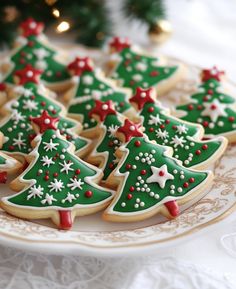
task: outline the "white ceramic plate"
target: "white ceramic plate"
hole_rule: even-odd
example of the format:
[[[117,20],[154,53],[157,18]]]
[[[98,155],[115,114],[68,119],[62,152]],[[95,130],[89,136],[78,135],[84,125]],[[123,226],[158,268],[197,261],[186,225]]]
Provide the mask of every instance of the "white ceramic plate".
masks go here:
[[[49,253],[78,254],[110,256],[120,255],[139,254],[156,249],[175,245],[177,242],[182,241],[188,236],[220,220],[235,209],[236,199],[236,146],[229,146],[223,158],[216,163],[213,168],[215,175],[215,179],[211,187],[201,196],[181,208],[181,215],[174,220],[168,221],[160,216],[156,216],[143,222],[122,224],[116,223],[110,223],[102,221],[100,213],[92,216],[77,218],[72,230],[68,231],[61,231],[52,227],[52,223],[48,221],[41,221],[33,222],[17,219],[0,210],[0,243],[20,248],[26,250],[31,250]],[[187,79],[183,82],[178,84],[177,89],[169,94],[169,105],[179,97],[189,94],[194,88],[199,69],[195,67],[189,66],[189,71]],[[11,193],[7,186],[2,185],[0,189],[2,196]]]

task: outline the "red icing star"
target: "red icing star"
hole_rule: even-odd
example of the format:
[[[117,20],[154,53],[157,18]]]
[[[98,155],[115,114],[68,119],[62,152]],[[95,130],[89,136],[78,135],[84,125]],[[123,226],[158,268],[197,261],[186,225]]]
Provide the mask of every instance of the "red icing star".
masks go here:
[[[24,85],[26,83],[30,82],[39,83],[39,77],[41,76],[42,72],[41,70],[37,69],[36,69],[29,64],[27,64],[23,69],[19,70],[16,71],[14,75],[18,77],[19,79],[19,83],[17,84]]]
[[[36,117],[31,119],[31,121],[35,123],[38,127],[39,125],[40,133],[41,133],[45,132],[47,129],[51,129],[55,130],[57,129],[56,124],[59,120],[59,118],[58,117],[54,118],[50,116],[46,110],[44,110],[40,117]]]
[[[37,22],[32,18],[31,17],[27,19],[20,24],[20,29],[22,36],[27,37],[33,35],[37,36],[38,35],[43,31],[44,27],[44,26],[43,22]]]
[[[113,104],[111,100],[109,100],[105,102],[103,102],[99,100],[95,100],[95,104],[96,104],[94,108],[89,112],[89,117],[92,117],[93,114],[98,115],[101,121],[104,121],[107,115],[112,114],[116,114],[116,112],[113,107]]]
[[[70,72],[75,76],[79,76],[85,71],[93,71],[93,65],[92,61],[89,57],[79,58],[81,57],[76,57],[74,61],[70,63],[67,67]]]
[[[221,81],[221,76],[225,74],[224,71],[222,71],[218,70],[216,66],[215,66],[211,69],[206,69],[202,70],[201,77],[202,81],[205,82],[209,80],[210,79],[214,79],[218,81]]]
[[[141,124],[136,124],[127,119],[126,118],[124,125],[120,127],[119,127],[117,131],[124,134],[125,138],[126,143],[127,142],[133,137],[139,137],[143,136],[143,134],[139,129],[141,126]]]
[[[146,103],[154,103],[154,100],[152,96],[153,90],[152,88],[147,89],[143,89],[137,86],[136,93],[133,97],[129,99],[129,101],[134,103],[137,104],[139,110],[141,110],[145,104]]]
[[[131,44],[128,38],[126,38],[114,37],[110,43],[109,44],[110,47],[113,52],[121,52],[124,48],[128,48],[132,45]]]

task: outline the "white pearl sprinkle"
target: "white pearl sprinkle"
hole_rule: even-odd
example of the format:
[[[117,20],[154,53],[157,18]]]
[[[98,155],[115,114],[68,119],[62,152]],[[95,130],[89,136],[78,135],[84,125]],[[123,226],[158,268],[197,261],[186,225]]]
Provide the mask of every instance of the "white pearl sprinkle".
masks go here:
[[[26,74],[27,77],[32,77],[33,76],[33,72],[32,71],[28,71]]]
[[[145,205],[144,201],[143,203],[142,201],[140,204],[141,207],[144,207]]]
[[[108,109],[108,105],[107,104],[103,104],[102,107],[103,110],[107,110]]]
[[[60,159],[65,159],[65,155],[61,154],[63,155],[60,155]]]
[[[155,194],[154,198],[157,199],[159,199],[161,197],[157,194]]]
[[[129,127],[130,131],[134,131],[135,130],[135,126],[132,125]]]
[[[154,192],[150,192],[149,196],[150,195],[152,197],[155,195]]]
[[[50,119],[46,118],[44,121],[45,124],[49,124],[50,123]]]
[[[121,204],[121,207],[125,207],[126,205],[125,201],[124,203],[123,201]]]
[[[146,94],[147,93],[143,92],[139,95],[143,98],[147,97],[146,96]]]
[[[174,190],[170,190],[170,193],[173,194],[176,192]]]
[[[180,194],[183,190],[180,186],[177,190]]]
[[[170,187],[171,189],[175,189],[175,185],[171,185]]]
[[[175,168],[173,171],[174,174],[177,174],[178,172]]]

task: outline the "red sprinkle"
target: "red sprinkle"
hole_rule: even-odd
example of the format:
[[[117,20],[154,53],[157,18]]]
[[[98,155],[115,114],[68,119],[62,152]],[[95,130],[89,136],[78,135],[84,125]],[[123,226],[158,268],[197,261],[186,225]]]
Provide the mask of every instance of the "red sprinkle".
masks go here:
[[[41,101],[41,106],[45,106],[46,104],[47,103],[43,101],[42,103]]]
[[[232,116],[231,116],[227,119],[231,122],[234,122],[235,118]]]
[[[80,169],[76,169],[75,171],[75,175],[76,173],[77,175],[81,173],[81,170]]]
[[[195,180],[192,176],[189,180],[190,183],[194,183],[195,181]]]
[[[85,197],[90,198],[92,197],[93,193],[92,191],[86,191],[85,193]]]
[[[129,169],[127,170],[131,169],[132,165],[131,167],[131,164],[127,164],[126,167],[126,169]]]
[[[197,108],[198,110],[202,110],[203,106],[202,105],[198,105]]]
[[[129,200],[132,199],[133,195],[129,193],[127,196],[128,201]]]
[[[203,124],[204,127],[208,127],[209,124],[208,121],[204,121]]]
[[[47,174],[45,177],[44,175],[44,180],[48,181],[49,180],[49,176]]]
[[[164,123],[163,125],[162,123],[160,126],[161,129],[164,129],[165,127]]]
[[[134,186],[131,186],[129,189],[130,192],[133,192],[135,190]]]
[[[154,77],[159,75],[159,72],[157,71],[151,71],[150,74],[150,76]]]
[[[135,146],[138,147],[142,144],[141,143],[138,139],[136,142],[135,140]]]
[[[193,110],[194,108],[192,104],[188,105],[188,110]]]
[[[14,150],[16,148],[12,145],[10,145],[9,148],[9,150]]]
[[[159,174],[159,176],[164,176],[165,175],[163,171],[160,171]]]
[[[202,149],[205,150],[209,149],[208,148],[208,146],[209,145],[206,144],[202,145]]]
[[[188,182],[185,182],[183,185],[184,188],[188,188],[189,185]]]
[[[114,144],[113,141],[109,141],[108,145],[109,147],[113,147]]]
[[[114,164],[112,163],[110,163],[109,166],[110,169],[113,169],[114,168]]]
[[[166,124],[169,124],[170,122],[169,118],[168,120],[167,118],[165,121]]]
[[[149,129],[149,132],[153,132],[154,130],[153,126],[152,128],[151,126]]]
[[[196,150],[195,154],[198,155],[202,154],[201,153],[201,151],[200,150]]]
[[[58,177],[58,173],[54,173],[53,175],[54,177]]]
[[[145,175],[146,174],[146,170],[141,170],[140,174],[141,172],[141,175]]]
[[[148,113],[149,111],[150,113],[154,111],[154,107],[149,107],[148,109]]]
[[[212,95],[213,94],[213,90],[209,89],[208,92],[208,94]]]
[[[176,127],[178,126],[174,125],[173,124],[172,129],[176,130],[178,128]]]

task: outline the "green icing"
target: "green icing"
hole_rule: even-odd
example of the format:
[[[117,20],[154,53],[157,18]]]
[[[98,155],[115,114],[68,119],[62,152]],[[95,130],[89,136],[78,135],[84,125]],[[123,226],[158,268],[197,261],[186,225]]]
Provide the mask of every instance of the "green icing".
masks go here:
[[[65,141],[52,130],[48,130],[43,134],[37,151],[39,155],[35,162],[31,164],[29,168],[23,175],[23,180],[31,181],[35,182],[31,186],[12,196],[6,199],[11,203],[19,206],[36,207],[46,207],[71,208],[79,204],[82,205],[86,205],[95,204],[103,201],[111,196],[111,193],[101,187],[94,184],[90,179],[97,174],[95,170],[94,170],[68,151],[69,143]],[[51,142],[56,145],[54,149],[46,149],[47,144]],[[44,157],[54,162],[49,166],[45,165]],[[62,169],[65,168],[64,163],[70,163],[69,170]],[[90,197],[86,196],[86,192],[90,191],[93,193]],[[44,176],[49,176],[47,181]],[[57,187],[56,182],[61,184]],[[77,185],[75,184],[74,180],[77,180]],[[56,172],[58,176],[54,176]]]
[[[217,151],[221,146],[222,142],[217,140],[211,141],[204,141],[202,142],[196,141],[192,138],[198,133],[198,128],[194,124],[190,125],[184,122],[180,119],[174,118],[165,114],[165,111],[155,103],[146,103],[140,113],[143,118],[143,125],[145,129],[145,133],[149,138],[151,140],[155,140],[158,144],[172,147],[174,151],[174,157],[182,161],[185,167],[189,167],[197,165],[209,160]]]
[[[10,83],[14,83],[13,78],[14,72],[24,68],[26,64],[30,64],[34,67],[41,69],[44,71],[41,77],[41,79],[49,83],[61,82],[69,79],[71,77],[67,71],[67,67],[54,59],[57,54],[57,52],[46,46],[39,40],[37,36],[30,36],[26,39],[27,44],[19,48],[15,54],[10,58],[14,65],[13,69],[4,81]],[[43,52],[39,56],[38,49]]]
[[[199,123],[203,125],[205,130],[205,135],[220,135],[231,132],[236,130],[236,110],[234,110],[232,106],[236,106],[236,102],[234,98],[221,92],[221,83],[214,79],[210,79],[199,86],[199,91],[191,96],[191,102],[184,105],[177,106],[176,109],[185,112],[185,114],[181,119],[189,121],[195,123]],[[209,103],[213,103],[213,107],[207,110],[206,112],[206,108],[209,107]]]
[[[112,78],[119,80],[122,86],[125,87],[132,88],[135,93],[136,87],[141,87],[146,88],[155,86],[163,80],[167,80],[176,72],[178,68],[177,66],[171,67],[163,66],[159,66],[157,58],[138,54],[134,52],[131,48],[124,48],[120,53],[121,60],[113,73]]]
[[[197,188],[207,177],[207,172],[202,172],[192,171],[184,167],[177,164],[175,160],[165,156],[163,146],[153,144],[141,137],[132,138],[125,146],[125,147],[129,152],[119,169],[120,174],[129,173],[122,189],[121,194],[112,210],[125,213],[139,212],[137,211],[144,211],[154,206],[169,196],[173,199],[177,199],[184,196],[193,189]],[[164,178],[164,176],[160,177],[158,173],[154,174],[151,169],[152,167],[159,168],[164,165],[167,165],[167,172],[172,175],[174,179],[167,179],[163,188],[160,187],[159,182],[148,182],[147,180],[152,176],[157,176],[160,180]],[[140,140],[141,145],[137,147],[135,143]],[[186,182],[189,187],[184,187]],[[194,182],[189,181],[193,178]],[[141,173],[145,170],[145,174]],[[131,168],[126,167],[131,165]],[[132,197],[129,199],[130,194]]]
[[[1,155],[0,156],[0,164],[2,165],[6,164],[6,158]]]
[[[24,90],[20,96],[14,100],[7,103],[6,105],[8,108],[12,112],[0,129],[5,136],[6,140],[3,145],[2,150],[9,152],[13,152],[27,154],[32,150],[31,145],[31,141],[35,133],[29,120],[29,116],[35,117],[39,116],[43,110],[47,110],[50,115],[55,117],[60,115],[62,108],[60,104],[53,100],[38,93],[38,85],[34,83],[26,83],[23,88]],[[70,131],[78,124],[76,122],[67,118],[60,117],[58,128],[62,134],[76,146],[76,152],[89,143],[85,139],[80,137],[76,134]]]
[[[103,137],[100,142],[97,146],[96,149],[98,153],[104,153],[104,152],[108,154],[106,158],[105,164],[103,168],[103,171],[104,175],[103,179],[106,180],[110,174],[115,168],[117,165],[117,159],[115,155],[116,148],[117,149],[120,145],[120,141],[115,137],[115,133],[118,127],[122,124],[117,115],[111,114],[106,117],[106,118],[102,124],[102,128],[103,126],[105,130]]]
[[[83,125],[85,129],[93,128],[97,125],[96,121],[90,118],[88,114],[92,107],[94,107],[95,99],[98,99],[102,101],[112,100],[115,106],[116,111],[123,113],[130,109],[131,107],[126,94],[120,91],[109,85],[105,82],[99,79],[94,71],[89,72],[85,71],[80,77],[80,81],[73,100],[69,106],[68,111],[69,113],[74,114],[81,115]]]

